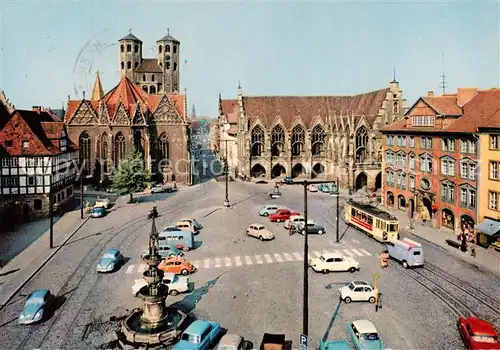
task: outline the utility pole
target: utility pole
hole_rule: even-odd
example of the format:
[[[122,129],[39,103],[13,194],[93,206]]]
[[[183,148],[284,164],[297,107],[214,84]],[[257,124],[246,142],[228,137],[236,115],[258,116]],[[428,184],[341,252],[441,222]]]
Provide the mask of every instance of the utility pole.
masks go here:
[[[78,176],[79,176],[80,184],[80,209],[81,219],[84,219],[84,198],[83,191],[84,193],[83,180],[83,169],[81,166],[80,169],[82,169],[81,172]]]
[[[336,197],[336,243],[339,243],[339,229],[340,223],[339,219],[340,215],[339,204],[339,190],[340,192],[339,183],[339,178],[337,178],[337,182],[332,187],[330,195]]]
[[[228,178],[229,172],[228,161],[228,157],[227,140],[223,140],[225,141],[225,185],[225,197],[224,206],[226,207],[230,207],[230,205],[228,197]]]
[[[53,174],[52,172],[53,168],[51,164],[51,171],[49,193],[49,210],[50,224],[49,245],[51,250],[54,247],[53,242],[53,205],[54,207],[53,198]],[[51,158],[51,162],[55,161]]]
[[[308,337],[308,269],[309,265],[308,242],[308,226],[307,224],[308,218],[307,197],[308,185],[315,184],[323,184],[330,183],[333,181],[323,180],[305,180],[301,181],[293,182],[287,185],[302,185],[304,188],[304,217],[305,221],[304,238],[304,253],[303,276],[303,329],[302,334],[306,337]],[[338,223],[338,217],[337,220]]]

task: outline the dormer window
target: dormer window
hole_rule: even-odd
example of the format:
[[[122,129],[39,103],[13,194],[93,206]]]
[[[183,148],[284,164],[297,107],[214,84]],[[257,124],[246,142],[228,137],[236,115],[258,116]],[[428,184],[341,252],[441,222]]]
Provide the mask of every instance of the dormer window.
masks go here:
[[[411,118],[412,126],[417,127],[424,127],[435,126],[435,116],[412,116]]]
[[[22,146],[23,150],[25,148],[29,148],[29,140],[23,140],[22,142]]]

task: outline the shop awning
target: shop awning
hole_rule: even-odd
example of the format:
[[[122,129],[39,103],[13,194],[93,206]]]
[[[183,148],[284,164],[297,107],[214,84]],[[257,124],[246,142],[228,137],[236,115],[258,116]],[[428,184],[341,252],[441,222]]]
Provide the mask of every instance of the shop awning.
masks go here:
[[[485,219],[483,222],[478,225],[475,226],[476,230],[477,230],[489,236],[493,237],[497,235],[500,235],[500,221],[498,221],[490,219]]]

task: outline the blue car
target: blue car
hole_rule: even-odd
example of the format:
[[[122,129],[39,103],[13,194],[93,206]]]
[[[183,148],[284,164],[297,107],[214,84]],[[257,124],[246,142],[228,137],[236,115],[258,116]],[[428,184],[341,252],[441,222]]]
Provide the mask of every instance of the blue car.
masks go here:
[[[293,183],[293,178],[289,176],[287,178],[286,176],[283,180],[283,181],[285,184],[289,184]]]
[[[355,349],[362,350],[380,350],[384,349],[384,345],[378,334],[378,332],[373,323],[367,320],[358,320],[348,323],[347,328],[348,337],[353,344]]]
[[[262,216],[268,216],[277,212],[278,209],[281,209],[281,207],[277,205],[269,204],[267,205],[266,205],[259,211],[259,215]]]
[[[106,212],[106,211],[104,207],[95,207],[92,209],[91,216],[93,218],[97,218],[105,216]]]
[[[111,272],[118,268],[123,262],[123,257],[121,253],[118,249],[113,248],[107,250],[99,261],[97,265],[97,272]]]
[[[323,341],[321,339],[320,344],[320,350],[352,350],[352,348],[347,341],[343,340]]]
[[[203,320],[196,320],[188,326],[186,330],[182,334],[179,342],[175,345],[174,350],[185,350],[198,349],[200,350],[209,349],[212,344],[214,344],[220,334],[221,334],[222,330],[221,326],[217,323],[209,321]]]
[[[34,291],[28,298],[20,315],[18,321],[19,324],[29,324],[39,322],[43,320],[52,301],[53,297],[49,290],[40,289]]]

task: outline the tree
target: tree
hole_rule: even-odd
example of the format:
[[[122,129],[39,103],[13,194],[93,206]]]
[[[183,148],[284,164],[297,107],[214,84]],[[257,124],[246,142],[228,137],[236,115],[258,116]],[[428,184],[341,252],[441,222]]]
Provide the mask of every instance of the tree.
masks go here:
[[[130,203],[133,203],[133,193],[142,192],[147,186],[147,184],[150,180],[150,174],[144,167],[144,160],[142,154],[138,152],[133,151],[127,153],[116,171],[113,182],[113,187],[118,190],[122,194],[130,194]]]

